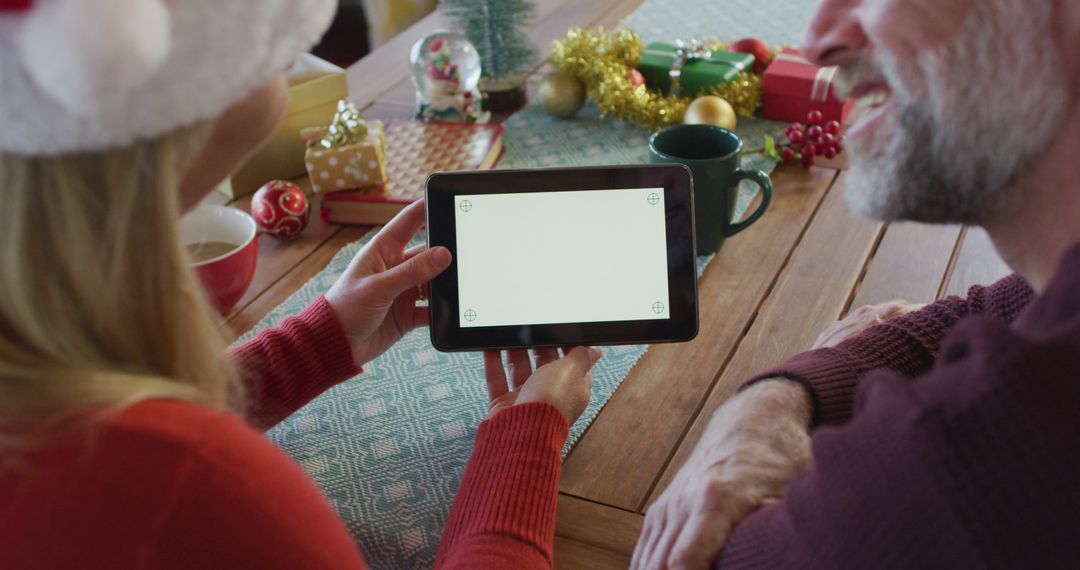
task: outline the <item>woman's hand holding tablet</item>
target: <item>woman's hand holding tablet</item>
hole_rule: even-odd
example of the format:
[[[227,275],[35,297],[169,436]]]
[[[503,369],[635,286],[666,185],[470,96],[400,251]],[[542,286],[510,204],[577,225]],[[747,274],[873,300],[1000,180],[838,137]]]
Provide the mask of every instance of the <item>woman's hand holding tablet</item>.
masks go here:
[[[450,268],[431,282],[431,334],[434,347],[446,351],[523,347],[674,342],[691,340],[698,333],[692,183],[688,169],[680,165],[438,173],[429,177],[427,187],[428,246],[446,246],[454,256]]]

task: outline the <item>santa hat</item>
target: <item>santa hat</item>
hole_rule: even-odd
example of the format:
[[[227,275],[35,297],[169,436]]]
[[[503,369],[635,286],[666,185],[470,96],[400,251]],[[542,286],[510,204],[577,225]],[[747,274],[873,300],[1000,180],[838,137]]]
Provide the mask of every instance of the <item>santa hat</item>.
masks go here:
[[[286,69],[295,56],[315,43],[331,21],[337,0],[0,0],[0,152],[34,156],[43,156],[120,147],[214,117]]]

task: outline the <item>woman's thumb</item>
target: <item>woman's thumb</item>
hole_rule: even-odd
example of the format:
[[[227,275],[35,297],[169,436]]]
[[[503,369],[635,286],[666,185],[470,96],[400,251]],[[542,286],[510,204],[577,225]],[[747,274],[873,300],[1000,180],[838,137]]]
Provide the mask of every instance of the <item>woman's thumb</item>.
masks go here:
[[[445,247],[437,247],[418,254],[402,263],[388,270],[379,276],[378,281],[393,298],[410,289],[427,282],[447,269],[451,262],[451,254]]]

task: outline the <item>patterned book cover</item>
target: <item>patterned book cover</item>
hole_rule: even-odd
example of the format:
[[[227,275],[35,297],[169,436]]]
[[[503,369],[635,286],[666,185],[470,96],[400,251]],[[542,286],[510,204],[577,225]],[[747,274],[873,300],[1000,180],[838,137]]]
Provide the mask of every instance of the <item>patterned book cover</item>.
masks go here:
[[[429,174],[441,171],[466,170],[483,170],[493,168],[501,156],[503,127],[498,124],[443,123],[404,120],[387,122],[385,129],[385,139],[389,181],[383,185],[365,190],[327,193],[322,198],[322,216],[329,223],[373,225],[385,223],[407,205],[424,196],[425,182]]]

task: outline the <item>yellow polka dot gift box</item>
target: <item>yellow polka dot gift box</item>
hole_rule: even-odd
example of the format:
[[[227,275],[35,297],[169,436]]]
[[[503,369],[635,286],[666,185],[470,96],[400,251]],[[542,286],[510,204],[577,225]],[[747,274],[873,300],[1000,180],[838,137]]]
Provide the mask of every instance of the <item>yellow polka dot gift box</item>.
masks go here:
[[[365,121],[351,103],[341,100],[330,126],[310,128],[302,131],[302,137],[306,144],[305,163],[314,191],[324,193],[360,189],[383,184],[388,181],[387,158],[383,126],[380,121]]]

